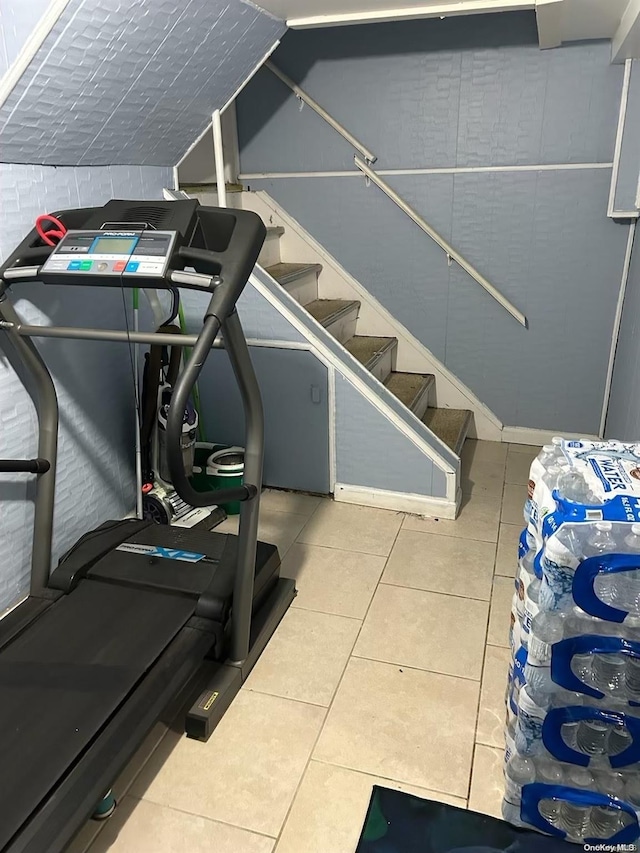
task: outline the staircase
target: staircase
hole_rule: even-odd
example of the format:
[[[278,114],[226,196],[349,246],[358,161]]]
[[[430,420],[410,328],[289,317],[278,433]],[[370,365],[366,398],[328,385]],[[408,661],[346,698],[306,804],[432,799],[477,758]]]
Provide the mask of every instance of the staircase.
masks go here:
[[[429,405],[435,386],[435,376],[428,374],[399,372],[395,370],[398,341],[396,337],[376,337],[358,334],[359,301],[320,298],[321,280],[322,264],[281,261],[280,240],[285,228],[280,226],[269,228],[259,262],[274,279],[319,323],[350,353],[456,454],[460,455],[472,418],[472,411],[446,408],[436,408]]]

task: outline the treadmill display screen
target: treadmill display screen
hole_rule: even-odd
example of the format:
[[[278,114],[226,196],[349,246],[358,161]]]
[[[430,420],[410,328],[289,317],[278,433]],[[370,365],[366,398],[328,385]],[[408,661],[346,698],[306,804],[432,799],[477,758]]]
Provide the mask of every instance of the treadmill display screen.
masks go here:
[[[96,240],[91,248],[91,252],[97,254],[106,254],[131,255],[137,243],[139,238],[137,237],[101,237]]]

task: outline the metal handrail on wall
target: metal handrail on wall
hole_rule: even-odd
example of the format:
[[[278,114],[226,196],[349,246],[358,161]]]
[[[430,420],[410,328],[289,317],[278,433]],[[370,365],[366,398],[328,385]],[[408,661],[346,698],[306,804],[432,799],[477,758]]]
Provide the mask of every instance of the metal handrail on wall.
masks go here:
[[[355,155],[354,160],[356,167],[377,186],[419,227],[444,250],[449,258],[454,261],[472,277],[503,307],[522,325],[527,328],[527,321],[525,315],[521,312],[505,297],[476,269],[461,255],[406,202],[402,199],[394,189],[381,178],[378,174],[359,158]]]
[[[264,65],[289,88],[293,91],[296,96],[313,110],[327,123],[335,130],[358,151],[362,154],[366,161],[370,164],[376,162],[377,156],[365,146],[335,119],[309,95],[302,89],[290,78],[279,69],[268,59]]]
[[[371,166],[378,158],[338,122],[322,107],[292,80],[269,60],[264,65],[287,86],[293,91],[295,95],[308,105],[358,151],[365,157],[364,161],[356,155],[354,161],[357,168],[380,189],[425,233],[439,245],[451,260],[455,262],[471,276],[474,280],[524,327],[528,327],[526,316],[520,311],[502,294],[471,264],[458,252],[407,203],[397,193]]]

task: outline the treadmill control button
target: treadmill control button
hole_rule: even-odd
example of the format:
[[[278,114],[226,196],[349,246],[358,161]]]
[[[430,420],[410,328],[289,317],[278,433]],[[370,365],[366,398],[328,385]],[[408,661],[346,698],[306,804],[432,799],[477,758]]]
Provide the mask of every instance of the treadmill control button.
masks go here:
[[[125,270],[126,266],[126,262],[124,261],[119,261],[114,264],[114,272],[122,272]]]
[[[126,272],[134,273],[138,271],[139,263],[137,262],[129,262],[126,266]]]
[[[81,262],[79,261],[73,261],[68,264],[67,270],[80,270],[81,266]]]
[[[83,271],[90,271],[92,268],[92,262],[90,261],[82,261],[80,264],[80,270]]]
[[[107,270],[108,270],[108,263],[104,262],[100,262],[97,267],[98,271],[103,272]]]

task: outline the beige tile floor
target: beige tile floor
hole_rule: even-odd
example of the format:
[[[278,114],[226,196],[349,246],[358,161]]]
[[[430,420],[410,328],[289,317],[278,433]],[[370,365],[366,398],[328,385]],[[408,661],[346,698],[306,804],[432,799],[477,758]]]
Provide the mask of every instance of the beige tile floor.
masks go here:
[[[280,545],[284,574],[295,577],[300,592],[243,689],[206,745],[169,734],[139,774],[116,811],[92,845],[90,853],[199,853],[354,853],[373,784],[381,784],[499,816],[501,792],[503,701],[509,656],[507,639],[517,544],[529,464],[538,448],[468,441],[463,454],[464,507],[456,522],[421,518],[296,495],[265,492],[260,537]],[[221,529],[235,530],[233,519]]]

